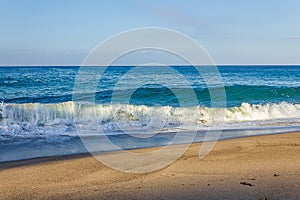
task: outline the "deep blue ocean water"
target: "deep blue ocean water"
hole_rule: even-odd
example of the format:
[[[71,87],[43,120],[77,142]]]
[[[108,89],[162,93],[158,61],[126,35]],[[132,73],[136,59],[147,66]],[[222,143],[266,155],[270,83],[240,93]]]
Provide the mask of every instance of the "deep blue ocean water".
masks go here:
[[[299,103],[300,91],[300,66],[219,66],[218,68],[221,74],[226,91],[227,101],[227,107],[239,106],[244,102],[252,104],[278,103],[282,102]],[[59,103],[72,101],[72,94],[75,80],[79,67],[0,67],[0,101],[7,103]],[[169,105],[174,106],[178,106],[178,102],[170,90],[154,83],[158,76],[161,79],[169,78],[174,88],[185,88],[182,84],[176,80],[172,80],[172,73],[157,74],[157,69],[151,74],[153,67],[144,67],[145,73],[132,78],[131,82],[128,82],[120,88],[125,94],[128,89],[137,89],[134,94],[130,103],[134,105],[148,105],[159,104],[163,106]],[[134,67],[108,67],[97,88],[96,103],[110,103],[110,98],[116,84],[120,78]],[[199,105],[209,106],[211,100],[205,83],[195,68],[186,66],[181,67],[173,67],[189,81],[191,86],[195,91],[199,100]],[[157,77],[152,84],[144,85],[143,89],[134,87],[141,82],[146,82],[145,78],[151,80],[151,75]],[[89,71],[92,73],[97,73],[98,69],[95,67]]]
[[[103,70],[103,67],[90,67],[87,71],[86,78],[76,83],[79,67],[0,67],[0,161],[28,158],[49,155],[58,155],[76,153],[85,151],[78,138],[78,130],[87,132],[89,136],[102,135],[108,135],[118,142],[123,148],[133,148],[160,145],[167,143],[170,132],[187,132],[193,130],[199,131],[200,135],[196,140],[201,142],[201,132],[209,128],[220,128],[218,120],[215,113],[221,111],[225,112],[222,139],[246,136],[300,130],[300,66],[219,66],[218,69],[220,73],[226,94],[226,101],[222,106],[214,107],[207,84],[196,69],[191,66],[174,66],[171,71],[163,67],[144,67],[135,73],[131,73],[135,67],[126,67],[117,66],[107,68],[99,80],[93,95],[95,105],[91,105],[90,99],[92,90],[74,91],[74,84],[89,86],[89,81]],[[143,139],[136,141],[126,136],[127,133],[146,134],[159,133],[165,133],[149,140]],[[185,102],[184,107],[173,91],[178,91]],[[196,96],[196,101],[192,101],[193,96],[189,92],[191,88]],[[80,102],[73,102],[74,95],[80,98]],[[213,90],[218,90],[221,85],[217,85]],[[174,69],[178,74],[174,76]],[[160,84],[167,82],[167,86]],[[177,78],[179,73],[182,78]],[[213,79],[215,74],[210,75]]]

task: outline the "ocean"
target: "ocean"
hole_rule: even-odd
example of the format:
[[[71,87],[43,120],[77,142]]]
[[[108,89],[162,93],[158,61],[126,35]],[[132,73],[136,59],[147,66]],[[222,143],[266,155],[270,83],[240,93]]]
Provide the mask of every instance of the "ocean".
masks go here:
[[[94,99],[92,103],[87,98],[91,96],[87,90],[80,93],[74,93],[75,84],[88,84],[88,74],[86,82],[75,82],[79,71],[80,67],[0,67],[0,162],[47,156],[65,155],[88,152],[77,133],[84,132],[92,141],[94,137],[107,137],[123,149],[128,149],[166,145],[173,138],[175,133],[180,133],[188,135],[190,131],[197,131],[195,142],[202,141],[206,131],[210,129],[223,129],[220,139],[227,139],[255,135],[270,134],[295,131],[300,131],[300,66],[218,66],[226,94],[226,100],[223,107],[213,105],[208,86],[197,70],[191,66],[171,66],[182,77],[174,76],[174,72],[163,67],[155,66],[146,66],[135,73],[129,73],[135,68],[128,66],[116,66],[107,68],[98,82],[93,95]],[[87,70],[89,75],[98,74],[102,71],[104,67],[91,67]],[[225,113],[222,126],[215,115],[219,110]],[[98,151],[112,151],[117,149],[111,149],[103,144],[98,144]],[[178,91],[181,95],[184,106],[173,91]],[[191,88],[197,101],[189,101],[194,97],[189,93]],[[80,96],[80,101],[74,101],[74,95]],[[169,83],[165,87],[161,82]],[[180,142],[185,143],[184,138]]]

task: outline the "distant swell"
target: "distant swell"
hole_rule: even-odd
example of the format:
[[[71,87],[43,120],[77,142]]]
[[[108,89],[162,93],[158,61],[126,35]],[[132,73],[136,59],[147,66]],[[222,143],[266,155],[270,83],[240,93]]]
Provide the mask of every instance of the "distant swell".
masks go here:
[[[227,104],[229,107],[240,106],[246,99],[249,104],[279,103],[282,102],[295,103],[299,103],[300,95],[300,87],[270,86],[256,85],[258,86],[246,85],[230,85],[225,87],[227,99]],[[148,87],[136,89],[130,98],[130,103],[136,105],[145,105],[149,106],[153,105],[157,105],[179,107],[178,100],[172,92],[176,90],[183,93],[188,89],[184,88],[175,88],[153,87],[146,86]],[[7,103],[16,103],[20,104],[29,103],[41,103],[45,104],[50,103],[60,103],[72,101],[72,90],[63,95],[44,95],[31,97],[30,95],[25,98],[23,97],[9,98],[0,99]],[[111,102],[112,95],[114,95],[114,99],[118,101],[123,102],[126,95],[134,90],[129,89],[121,90],[108,90],[97,91],[95,94],[80,94],[82,99],[95,95],[96,104],[106,104]],[[210,106],[211,99],[208,88],[204,87],[197,87],[193,89],[198,99],[199,105]],[[217,88],[210,88],[211,91]]]

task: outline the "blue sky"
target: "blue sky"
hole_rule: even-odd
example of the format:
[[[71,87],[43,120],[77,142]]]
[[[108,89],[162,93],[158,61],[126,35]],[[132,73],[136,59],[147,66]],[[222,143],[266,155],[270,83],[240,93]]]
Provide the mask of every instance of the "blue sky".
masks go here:
[[[300,0],[278,0],[268,1],[254,0],[250,1],[238,0],[229,0],[161,1],[133,1],[53,0],[0,0],[0,65],[80,65],[89,52],[99,43],[112,35],[129,29],[145,27],[157,27],[170,28],[186,34],[193,38],[206,49],[217,64],[300,64],[300,28],[299,24],[300,18]],[[127,59],[124,64],[130,64],[133,60]]]

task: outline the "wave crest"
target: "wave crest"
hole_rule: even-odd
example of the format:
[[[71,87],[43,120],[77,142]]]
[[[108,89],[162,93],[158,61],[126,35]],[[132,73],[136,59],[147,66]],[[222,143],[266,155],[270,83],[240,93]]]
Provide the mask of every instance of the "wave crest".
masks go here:
[[[221,120],[215,114],[221,111],[225,112],[224,122],[235,122],[259,120],[284,119],[287,118],[300,118],[300,104],[293,104],[284,102],[277,104],[263,104],[265,105],[244,103],[239,106],[228,108],[212,108],[199,106],[197,107],[182,107],[160,106],[131,105],[121,104],[113,104],[105,105],[101,104],[95,105],[85,104],[81,104],[73,102],[64,102],[66,103],[50,104],[29,103],[23,104],[4,104],[0,105],[0,124],[30,123],[31,125],[44,126],[62,123],[69,124],[75,122],[95,120],[102,123],[114,121],[140,121],[145,120],[145,118],[169,119],[170,120],[194,123],[204,123],[217,122]]]

